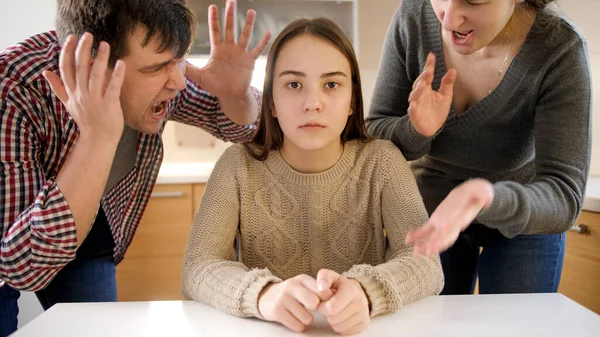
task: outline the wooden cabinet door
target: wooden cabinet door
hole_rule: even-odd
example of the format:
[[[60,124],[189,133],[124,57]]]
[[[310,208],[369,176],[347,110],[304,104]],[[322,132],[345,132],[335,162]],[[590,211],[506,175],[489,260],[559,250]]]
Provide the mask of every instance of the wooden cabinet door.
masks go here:
[[[576,222],[576,226],[582,227],[582,225],[587,226],[587,233],[582,234],[572,230],[567,233],[567,238],[564,265],[560,283],[559,292],[599,314],[600,314],[600,213],[583,211]]]
[[[189,232],[195,210],[192,200],[192,184],[174,185],[155,185],[154,190],[136,233],[123,261],[117,267],[117,279],[118,301],[179,300],[184,298],[181,293],[180,279],[184,253],[187,245]]]

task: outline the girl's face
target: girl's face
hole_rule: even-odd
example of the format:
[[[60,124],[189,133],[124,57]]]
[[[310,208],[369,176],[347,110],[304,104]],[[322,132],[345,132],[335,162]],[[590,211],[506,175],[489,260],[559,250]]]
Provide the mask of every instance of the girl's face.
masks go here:
[[[465,55],[471,54],[490,44],[505,28],[507,24],[514,12],[516,3],[521,2],[520,0],[431,0],[432,6],[442,26],[442,39],[458,53]]]
[[[332,147],[339,147],[341,141],[340,137],[351,114],[352,85],[350,64],[347,58],[333,45],[322,39],[308,34],[304,34],[296,37],[287,42],[280,51],[274,67],[273,80],[273,95],[274,107],[273,116],[277,118],[284,135],[283,148],[292,147],[306,151],[317,151]]]

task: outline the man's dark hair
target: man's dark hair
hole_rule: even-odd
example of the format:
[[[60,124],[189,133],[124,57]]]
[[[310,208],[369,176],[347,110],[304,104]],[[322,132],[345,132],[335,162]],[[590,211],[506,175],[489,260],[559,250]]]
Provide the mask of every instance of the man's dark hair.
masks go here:
[[[183,57],[187,52],[195,36],[195,16],[189,9],[184,0],[58,0],[58,7],[56,23],[58,37],[61,44],[65,41],[68,35],[72,34],[79,38],[83,33],[88,32],[94,36],[94,43],[91,54],[95,55],[100,41],[105,41],[111,45],[110,66],[114,66],[116,60],[127,55],[127,45],[128,37],[132,35],[138,25],[142,25],[148,30],[142,45],[146,46],[153,38],[158,38],[160,45],[157,51],[160,53],[172,49],[177,58]]]

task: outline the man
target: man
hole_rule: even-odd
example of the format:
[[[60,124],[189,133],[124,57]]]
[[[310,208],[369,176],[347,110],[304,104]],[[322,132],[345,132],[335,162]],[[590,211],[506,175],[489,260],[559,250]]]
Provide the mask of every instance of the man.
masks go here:
[[[233,35],[233,1],[227,1],[224,40],[214,5],[209,8],[211,51],[210,61],[202,70],[185,63],[185,57],[194,38],[195,18],[182,0],[58,0],[57,30],[37,35],[0,53],[0,223],[2,227],[0,258],[0,279],[6,283],[0,289],[0,337],[16,330],[19,290],[35,291],[44,309],[60,302],[116,301],[115,265],[122,260],[135,232],[156,180],[163,155],[161,136],[166,120],[174,120],[198,126],[227,141],[245,141],[253,135],[257,119],[260,95],[250,84],[254,63],[270,39],[267,33],[253,50],[247,49],[255,14],[250,10],[238,42]]]

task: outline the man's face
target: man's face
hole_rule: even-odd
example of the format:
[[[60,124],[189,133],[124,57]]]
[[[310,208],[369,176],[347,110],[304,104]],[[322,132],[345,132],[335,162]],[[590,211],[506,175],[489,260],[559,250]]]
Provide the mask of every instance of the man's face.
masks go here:
[[[185,76],[185,62],[184,58],[176,59],[172,49],[161,53],[157,52],[161,41],[155,36],[145,47],[141,47],[146,33],[146,28],[139,24],[127,41],[127,55],[122,59],[126,65],[126,70],[120,98],[125,124],[134,129],[147,134],[157,133],[161,128],[167,113],[168,101],[172,100],[178,93],[186,87]]]

